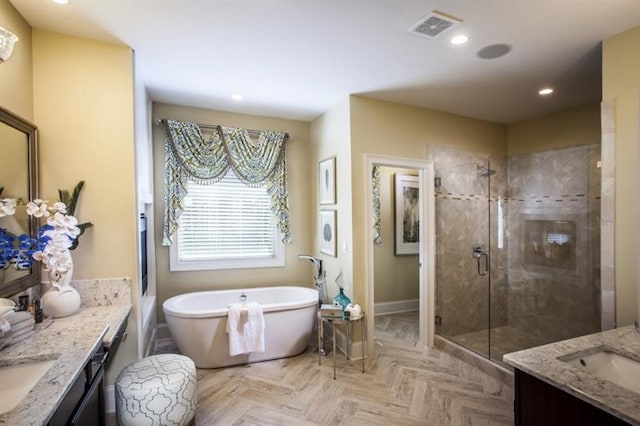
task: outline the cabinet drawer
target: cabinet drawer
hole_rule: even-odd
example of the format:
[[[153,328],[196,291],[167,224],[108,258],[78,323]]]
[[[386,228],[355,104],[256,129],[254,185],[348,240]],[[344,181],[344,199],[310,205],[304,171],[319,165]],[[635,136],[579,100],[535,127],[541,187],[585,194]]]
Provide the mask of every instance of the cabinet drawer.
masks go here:
[[[86,382],[86,376],[85,378],[84,370],[75,381],[55,412],[48,424],[51,426],[63,426],[67,425],[70,417],[84,394]]]

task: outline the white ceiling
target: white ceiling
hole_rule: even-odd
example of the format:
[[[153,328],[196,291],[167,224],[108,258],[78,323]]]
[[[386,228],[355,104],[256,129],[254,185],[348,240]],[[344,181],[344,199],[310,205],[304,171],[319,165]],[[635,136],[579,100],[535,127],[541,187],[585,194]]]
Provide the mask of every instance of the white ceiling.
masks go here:
[[[217,0],[73,0],[65,7],[46,0],[9,0],[33,27],[93,39],[123,43],[135,49],[136,63],[153,101],[310,121],[351,94],[429,108],[507,124],[601,99],[601,40],[640,24],[640,0]],[[456,17],[464,22],[431,40],[408,33],[408,29],[434,9]],[[512,53],[494,60],[479,59],[475,54],[480,48],[496,43],[511,43]],[[452,46],[448,38],[462,31],[472,37],[466,45]],[[539,97],[536,90],[545,85],[554,85],[556,92],[548,98]],[[234,92],[245,96],[239,103],[230,99]]]

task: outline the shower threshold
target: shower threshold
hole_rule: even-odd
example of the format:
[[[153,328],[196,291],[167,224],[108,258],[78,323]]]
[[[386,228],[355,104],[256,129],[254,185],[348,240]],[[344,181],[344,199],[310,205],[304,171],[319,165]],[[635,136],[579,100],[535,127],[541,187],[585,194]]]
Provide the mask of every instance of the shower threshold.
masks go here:
[[[461,346],[485,356],[489,354],[491,359],[502,364],[502,358],[504,354],[509,353],[542,345],[550,342],[540,337],[523,331],[513,326],[500,326],[488,330],[486,329],[468,333],[445,337]]]
[[[436,335],[434,341],[434,346],[439,349],[474,366],[483,372],[499,380],[508,386],[513,387],[513,368],[501,362],[492,360],[481,354],[465,347],[443,336]]]

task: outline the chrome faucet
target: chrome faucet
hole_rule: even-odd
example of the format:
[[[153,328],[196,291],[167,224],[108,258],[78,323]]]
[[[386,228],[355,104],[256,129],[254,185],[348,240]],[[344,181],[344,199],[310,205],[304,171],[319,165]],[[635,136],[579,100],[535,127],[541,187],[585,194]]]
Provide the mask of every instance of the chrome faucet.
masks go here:
[[[322,260],[309,255],[298,255],[298,259],[304,259],[308,260],[314,264],[315,270],[315,274],[313,278],[314,284],[318,289],[319,295],[319,303],[321,304],[327,299],[326,282],[326,273],[322,266]]]

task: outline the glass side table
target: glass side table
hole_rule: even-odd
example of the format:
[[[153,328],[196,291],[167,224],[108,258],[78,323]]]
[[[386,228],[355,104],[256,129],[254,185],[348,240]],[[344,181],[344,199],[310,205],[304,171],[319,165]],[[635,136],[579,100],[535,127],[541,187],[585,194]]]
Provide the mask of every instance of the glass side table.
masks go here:
[[[341,324],[346,324],[346,356],[347,360],[351,360],[351,346],[352,330],[354,323],[360,322],[362,338],[362,373],[365,373],[365,366],[366,350],[368,342],[367,339],[365,314],[364,311],[358,319],[343,319],[342,317],[333,315],[324,315],[319,309],[317,314],[318,320],[318,360],[320,366],[322,361],[324,338],[324,326],[325,322],[331,325],[332,331],[332,337],[333,377],[334,381],[336,378],[336,325]]]

